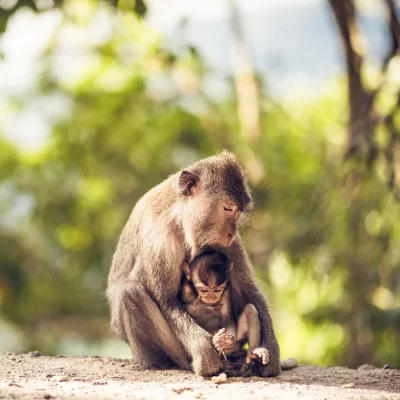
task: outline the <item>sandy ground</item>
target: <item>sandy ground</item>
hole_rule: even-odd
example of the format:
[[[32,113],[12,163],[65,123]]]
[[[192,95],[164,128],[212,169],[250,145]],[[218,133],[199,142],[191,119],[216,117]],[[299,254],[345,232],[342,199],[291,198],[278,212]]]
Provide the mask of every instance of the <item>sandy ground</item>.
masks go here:
[[[189,372],[175,370],[157,371],[140,371],[132,360],[92,357],[48,357],[33,353],[19,355],[8,353],[0,355],[0,399],[77,399],[81,398],[100,399],[222,399],[344,399],[400,399],[400,370],[380,369],[371,367],[363,370],[353,370],[341,367],[300,366],[290,371],[283,372],[278,378],[231,378],[224,384],[216,385],[209,379],[199,377]],[[343,388],[347,383],[355,387]]]

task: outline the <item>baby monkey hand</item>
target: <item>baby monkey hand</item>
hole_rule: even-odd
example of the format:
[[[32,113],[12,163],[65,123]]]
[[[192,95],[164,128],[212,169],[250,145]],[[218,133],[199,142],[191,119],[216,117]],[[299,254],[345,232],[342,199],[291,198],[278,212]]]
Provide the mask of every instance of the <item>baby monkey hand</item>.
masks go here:
[[[229,355],[230,354],[234,351],[236,344],[236,340],[234,335],[230,333],[224,328],[221,328],[213,337],[213,342],[214,346],[217,350],[219,352],[225,355]]]

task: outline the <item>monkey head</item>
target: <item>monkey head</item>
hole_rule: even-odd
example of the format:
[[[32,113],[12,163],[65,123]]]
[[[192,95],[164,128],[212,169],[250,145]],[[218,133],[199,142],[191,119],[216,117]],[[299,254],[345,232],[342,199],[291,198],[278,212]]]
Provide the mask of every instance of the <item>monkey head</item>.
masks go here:
[[[200,249],[208,246],[221,247],[228,247],[232,244],[238,229],[244,223],[246,214],[251,209],[252,201],[244,172],[232,153],[225,151],[219,155],[203,159],[180,172],[178,182],[180,195],[179,210],[185,237],[194,254]]]
[[[209,250],[194,258],[192,262],[184,265],[184,270],[187,280],[192,282],[200,300],[208,306],[218,306],[229,281],[229,273],[233,266],[225,253],[211,250]]]

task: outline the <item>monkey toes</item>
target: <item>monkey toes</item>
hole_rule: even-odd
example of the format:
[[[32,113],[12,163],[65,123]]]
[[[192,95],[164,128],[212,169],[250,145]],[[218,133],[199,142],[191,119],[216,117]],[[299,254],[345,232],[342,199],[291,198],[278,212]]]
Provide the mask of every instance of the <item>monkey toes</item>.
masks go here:
[[[246,363],[249,364],[252,360],[260,362],[264,365],[268,364],[269,360],[269,353],[267,349],[263,347],[259,347],[255,349],[252,352],[246,356]]]

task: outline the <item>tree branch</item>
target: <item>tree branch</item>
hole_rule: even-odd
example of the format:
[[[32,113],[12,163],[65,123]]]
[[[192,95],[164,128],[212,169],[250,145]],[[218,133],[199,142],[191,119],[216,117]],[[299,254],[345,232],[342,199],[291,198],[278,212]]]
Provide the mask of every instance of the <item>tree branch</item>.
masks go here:
[[[391,40],[391,47],[388,53],[384,59],[382,67],[382,73],[385,73],[389,64],[391,60],[398,52],[400,48],[400,25],[398,17],[396,13],[396,8],[394,4],[393,0],[383,0],[386,5],[387,24],[390,32]]]

